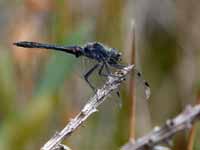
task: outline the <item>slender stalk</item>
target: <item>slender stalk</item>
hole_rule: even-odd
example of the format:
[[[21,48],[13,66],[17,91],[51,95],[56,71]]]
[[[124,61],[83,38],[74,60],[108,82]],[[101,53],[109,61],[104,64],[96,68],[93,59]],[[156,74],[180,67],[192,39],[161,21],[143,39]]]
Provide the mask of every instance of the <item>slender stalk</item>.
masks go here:
[[[189,138],[188,143],[187,150],[193,150],[194,141],[196,128],[195,129],[195,125],[193,125],[191,129],[189,134]]]
[[[195,135],[196,129],[195,124],[194,124],[191,129],[189,133],[188,143],[187,147],[188,145],[187,150],[193,150],[194,144]],[[197,96],[196,103],[199,104],[200,104],[200,93],[199,91]]]
[[[136,95],[135,82],[134,77],[132,74],[130,77],[130,89],[129,87],[130,91],[129,92],[130,104],[131,108],[130,106],[130,127],[129,140],[135,140],[135,136],[136,132],[135,134],[136,126]],[[132,22],[131,27],[131,39],[132,37],[131,42],[131,64],[135,64],[135,54],[136,56],[135,51],[135,27],[134,22]]]

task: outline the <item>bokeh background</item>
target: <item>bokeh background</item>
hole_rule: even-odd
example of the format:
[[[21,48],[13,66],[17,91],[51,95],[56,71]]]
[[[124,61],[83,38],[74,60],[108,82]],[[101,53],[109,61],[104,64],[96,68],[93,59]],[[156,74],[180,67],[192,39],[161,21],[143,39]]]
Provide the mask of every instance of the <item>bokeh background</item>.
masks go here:
[[[79,61],[74,57],[63,53],[37,49],[31,50],[14,47],[11,43],[21,40],[26,40],[67,45],[82,44],[93,41],[98,41],[115,48],[119,49],[123,54],[123,59],[124,63],[130,63],[132,47],[131,43],[135,42],[136,60],[137,68],[142,72],[145,79],[150,82],[152,95],[148,102],[144,99],[143,91],[139,82],[137,88],[136,119],[136,137],[144,135],[157,125],[161,125],[168,119],[176,115],[188,104],[194,104],[200,102],[198,98],[200,85],[199,71],[200,61],[200,1],[194,0],[79,0],[0,0],[0,150],[32,150],[39,149],[56,131],[60,131],[72,117],[77,114],[93,93],[83,79],[81,73],[88,67],[84,65],[87,60]],[[130,113],[131,107],[128,94],[129,89],[127,85],[128,81],[121,87],[122,101],[122,106],[121,110],[114,95],[99,108],[100,111],[89,118],[86,123],[68,138],[63,142],[75,150],[103,150],[118,149],[128,141],[130,129]],[[173,149],[179,150],[183,150],[187,149],[189,132],[184,132],[177,135],[173,140]],[[199,124],[196,124],[196,129],[194,133],[194,145],[193,149],[200,150],[200,132],[198,132]],[[135,39],[133,39],[131,25],[134,19],[135,25]],[[97,77],[93,77],[97,84],[103,83],[98,81]]]

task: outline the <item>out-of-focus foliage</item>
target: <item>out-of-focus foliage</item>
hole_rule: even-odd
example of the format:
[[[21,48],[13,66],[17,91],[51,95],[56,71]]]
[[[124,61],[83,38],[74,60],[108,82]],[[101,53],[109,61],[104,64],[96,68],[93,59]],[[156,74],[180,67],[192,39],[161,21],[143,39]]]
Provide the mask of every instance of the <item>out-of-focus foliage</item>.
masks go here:
[[[136,106],[137,112],[136,120],[137,126],[136,130],[137,137],[141,136],[151,130],[153,126],[161,124],[170,117],[172,117],[178,113],[184,108],[186,104],[194,104],[199,90],[199,60],[200,19],[198,14],[200,13],[200,2],[196,1],[178,0],[175,1],[171,0],[166,1],[154,0],[129,0],[125,1],[121,0],[59,0],[55,1],[49,0],[26,0],[10,1],[2,0],[0,3],[0,70],[0,150],[32,150],[39,149],[56,131],[61,130],[70,119],[77,114],[92,92],[77,71],[83,69],[76,57],[60,52],[52,52],[46,50],[17,48],[11,45],[13,42],[21,40],[39,41],[46,43],[52,43],[65,45],[84,44],[91,41],[99,41],[109,46],[119,49],[124,53],[123,57],[125,63],[129,62],[130,58],[130,25],[133,18],[136,24],[136,65],[143,73],[144,77],[151,84],[152,96],[149,102],[145,101],[140,82],[137,85],[138,89]],[[103,150],[116,149],[123,145],[128,140],[130,115],[130,105],[127,86],[122,86],[121,91],[123,104],[120,110],[115,96],[113,96],[100,107],[100,111],[91,117],[85,124],[85,128],[81,128],[64,142],[73,149],[82,150]],[[181,150],[187,149],[187,133],[183,133],[174,138],[174,149]],[[195,132],[194,149],[196,150],[200,149],[199,134],[199,124],[197,124]]]

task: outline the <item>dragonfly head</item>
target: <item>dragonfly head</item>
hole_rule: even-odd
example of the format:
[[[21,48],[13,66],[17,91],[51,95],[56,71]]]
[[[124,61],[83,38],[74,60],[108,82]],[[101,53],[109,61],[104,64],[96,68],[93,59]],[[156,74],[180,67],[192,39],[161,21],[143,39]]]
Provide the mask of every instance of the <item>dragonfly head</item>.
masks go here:
[[[116,64],[121,61],[122,57],[121,59],[122,55],[123,54],[116,49],[112,48],[110,52],[110,59],[109,63],[112,64]]]

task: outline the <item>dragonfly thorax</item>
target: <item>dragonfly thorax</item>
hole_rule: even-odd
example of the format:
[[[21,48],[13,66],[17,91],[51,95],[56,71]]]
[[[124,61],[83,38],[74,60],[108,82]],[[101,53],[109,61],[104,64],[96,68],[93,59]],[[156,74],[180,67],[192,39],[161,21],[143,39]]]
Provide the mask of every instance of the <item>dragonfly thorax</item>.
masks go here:
[[[98,42],[92,42],[94,43],[89,43],[83,47],[83,49],[84,53],[83,51],[84,56],[88,57],[89,58],[94,59],[100,62],[105,62],[109,64],[117,64],[121,59],[121,53],[119,53],[116,49],[110,48],[109,48]]]

